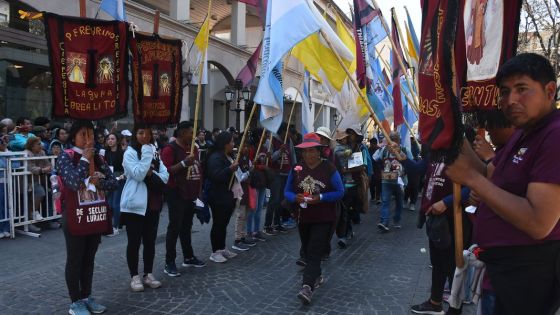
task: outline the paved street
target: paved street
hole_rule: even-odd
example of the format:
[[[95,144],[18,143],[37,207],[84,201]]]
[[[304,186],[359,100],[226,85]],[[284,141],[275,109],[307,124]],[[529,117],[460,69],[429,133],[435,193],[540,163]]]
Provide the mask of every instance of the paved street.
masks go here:
[[[295,297],[301,285],[301,272],[295,261],[298,256],[299,240],[295,229],[286,235],[273,237],[224,264],[210,263],[209,225],[200,226],[198,220],[194,226],[193,245],[197,256],[209,263],[206,268],[181,269],[182,277],[170,278],[163,273],[165,249],[164,243],[167,220],[166,210],[162,214],[156,251],[155,275],[163,282],[163,287],[155,290],[147,288],[143,293],[131,293],[129,286],[130,279],[125,259],[126,237],[124,232],[113,238],[104,237],[96,258],[93,293],[97,300],[108,307],[110,314],[408,314],[410,305],[424,301],[429,295],[430,274],[428,254],[419,249],[427,247],[425,232],[415,227],[417,212],[403,212],[403,229],[380,235],[375,226],[377,219],[377,206],[371,206],[369,214],[363,216],[363,223],[355,228],[356,237],[346,250],[337,249],[334,240],[331,259],[324,264],[325,284],[315,292],[311,306],[303,306]],[[19,235],[15,240],[0,240],[0,314],[67,314],[69,301],[64,279],[65,246],[62,231],[46,231],[39,239]],[[233,218],[228,236],[228,245],[233,241]],[[473,314],[473,306],[467,306],[462,314]]]

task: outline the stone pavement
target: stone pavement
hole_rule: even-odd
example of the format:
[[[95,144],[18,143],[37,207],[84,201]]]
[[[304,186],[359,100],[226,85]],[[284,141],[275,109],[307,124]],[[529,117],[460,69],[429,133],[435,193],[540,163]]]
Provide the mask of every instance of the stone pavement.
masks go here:
[[[193,244],[195,255],[208,262],[205,268],[181,268],[182,276],[172,279],[163,273],[167,211],[162,213],[156,250],[154,275],[163,282],[163,287],[155,290],[147,288],[143,293],[132,293],[129,288],[130,279],[125,259],[126,237],[124,232],[113,238],[104,237],[96,258],[93,293],[97,300],[108,307],[108,314],[409,314],[409,306],[428,299],[430,282],[429,256],[419,249],[428,247],[425,232],[415,227],[417,213],[404,210],[402,229],[383,234],[378,233],[376,226],[378,215],[377,207],[372,205],[368,214],[362,216],[362,224],[355,226],[356,237],[346,250],[337,249],[334,239],[331,259],[322,265],[326,283],[315,291],[311,306],[303,306],[296,296],[301,284],[301,268],[294,264],[299,252],[299,240],[295,229],[286,235],[272,237],[224,264],[217,264],[207,260],[210,253],[209,225],[200,225],[198,220],[193,228]],[[0,240],[0,314],[66,314],[70,303],[64,279],[65,246],[62,231],[45,231],[40,239],[20,235],[14,240]],[[233,241],[234,217],[229,227],[228,245]],[[474,314],[474,307],[466,306],[462,314]]]

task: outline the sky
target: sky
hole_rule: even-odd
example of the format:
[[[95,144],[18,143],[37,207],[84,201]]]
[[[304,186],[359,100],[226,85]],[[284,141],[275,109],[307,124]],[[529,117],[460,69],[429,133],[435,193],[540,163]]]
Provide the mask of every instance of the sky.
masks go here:
[[[420,37],[421,15],[420,0],[376,0],[379,5],[384,16],[390,28],[390,11],[391,7],[396,7],[397,16],[401,24],[401,28],[404,32],[404,24],[403,24],[406,19],[406,13],[404,9],[404,5],[408,8],[417,36]],[[352,0],[333,0],[348,16],[353,2]]]

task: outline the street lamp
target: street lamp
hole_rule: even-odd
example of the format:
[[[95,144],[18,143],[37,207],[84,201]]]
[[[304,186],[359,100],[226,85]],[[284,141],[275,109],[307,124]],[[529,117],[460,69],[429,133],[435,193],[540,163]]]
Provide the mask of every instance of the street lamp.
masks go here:
[[[185,88],[186,86],[190,86],[193,76],[193,74],[190,69],[186,72],[182,72],[183,80],[186,81],[186,84],[182,85],[182,88]]]
[[[233,92],[229,86],[226,86],[225,91],[226,104],[227,102],[228,106],[232,100],[234,95],[234,90]]]
[[[228,85],[225,90],[225,94],[226,102],[229,105],[233,101],[235,96],[236,105],[235,108],[231,108],[230,111],[236,112],[236,127],[239,131],[241,127],[240,124],[240,116],[241,112],[245,111],[245,109],[241,108],[240,102],[244,99],[246,105],[249,102],[251,94],[250,89],[247,87],[243,88],[243,82],[240,80],[235,80],[235,90],[233,90]]]
[[[333,119],[335,123],[335,126],[338,127],[338,121],[340,120],[340,116],[336,110],[335,113],[333,115]]]

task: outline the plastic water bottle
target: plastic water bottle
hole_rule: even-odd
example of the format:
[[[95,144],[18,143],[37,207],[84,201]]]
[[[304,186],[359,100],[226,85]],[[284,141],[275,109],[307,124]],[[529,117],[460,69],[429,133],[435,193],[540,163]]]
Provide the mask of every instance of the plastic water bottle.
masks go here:
[[[57,199],[60,197],[61,193],[58,181],[58,177],[56,173],[57,172],[52,172],[51,176],[50,177],[51,187],[52,191],[53,199]]]

